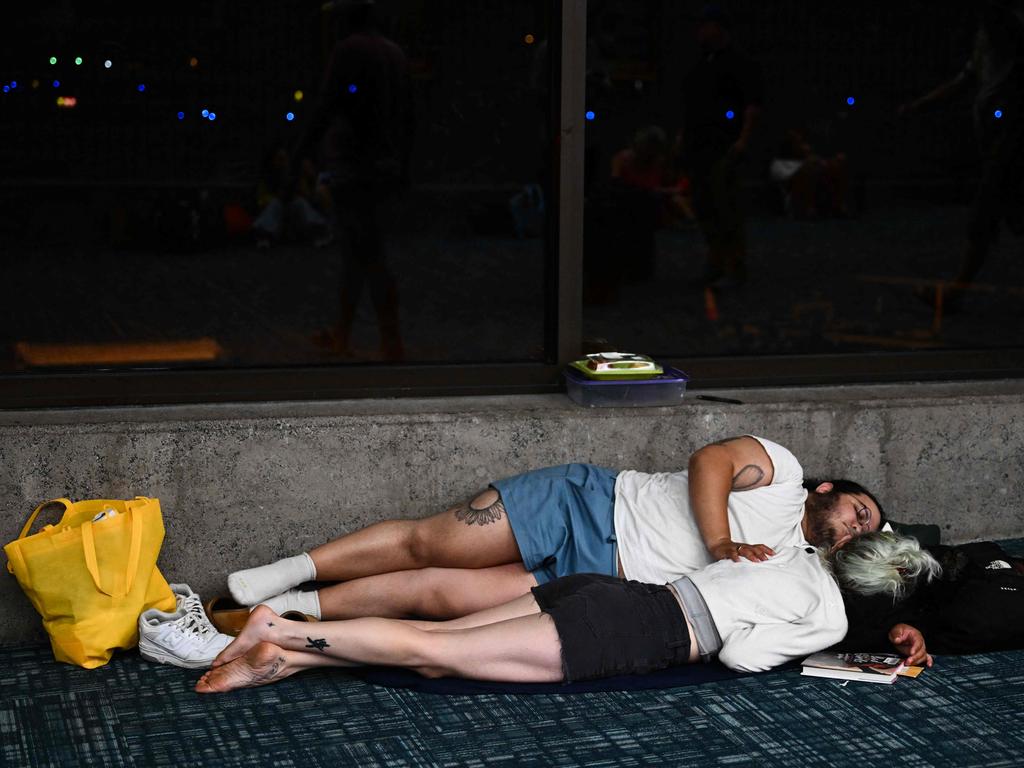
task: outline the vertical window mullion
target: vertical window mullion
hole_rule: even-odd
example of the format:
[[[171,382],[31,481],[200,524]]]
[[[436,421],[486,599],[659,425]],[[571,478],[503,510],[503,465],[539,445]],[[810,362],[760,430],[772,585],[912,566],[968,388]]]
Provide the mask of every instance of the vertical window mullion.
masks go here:
[[[557,59],[559,70],[557,195],[558,199],[557,241],[557,362],[563,365],[579,357],[582,342],[583,212],[585,117],[586,38],[587,0],[561,0],[560,55]]]

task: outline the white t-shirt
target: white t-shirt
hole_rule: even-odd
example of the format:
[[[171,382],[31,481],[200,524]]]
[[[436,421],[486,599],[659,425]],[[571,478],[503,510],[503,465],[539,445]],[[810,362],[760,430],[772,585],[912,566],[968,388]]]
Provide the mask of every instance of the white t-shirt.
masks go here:
[[[842,640],[848,628],[842,597],[838,586],[822,564],[816,550],[808,546],[776,549],[776,555],[763,562],[723,560],[688,576],[705,601],[722,641],[718,659],[733,670],[755,672],[762,671],[822,650]]]
[[[649,583],[664,584],[712,563],[690,508],[687,471],[651,474],[626,470],[617,475],[615,490],[614,519],[619,558],[626,578]],[[728,499],[728,518],[733,541],[754,544],[764,544],[776,550],[784,546],[806,544],[801,525],[807,491],[802,487],[803,475],[802,467],[790,451],[767,439],[752,436],[761,443],[773,464],[773,478],[770,485],[747,491],[731,492]]]

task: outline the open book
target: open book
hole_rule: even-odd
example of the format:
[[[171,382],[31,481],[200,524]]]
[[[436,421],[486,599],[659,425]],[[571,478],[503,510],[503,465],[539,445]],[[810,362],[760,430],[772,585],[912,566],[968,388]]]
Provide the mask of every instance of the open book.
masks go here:
[[[820,652],[813,655],[803,661],[802,675],[889,684],[893,683],[898,675],[906,668],[902,658],[896,655],[853,653]]]

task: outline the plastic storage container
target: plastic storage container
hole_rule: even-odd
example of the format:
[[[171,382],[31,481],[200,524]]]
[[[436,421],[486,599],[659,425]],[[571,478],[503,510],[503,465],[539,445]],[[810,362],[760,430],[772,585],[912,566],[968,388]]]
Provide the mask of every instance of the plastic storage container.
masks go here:
[[[676,405],[682,402],[689,377],[684,372],[666,365],[662,374],[647,379],[629,380],[598,380],[589,378],[573,368],[565,368],[564,373],[568,395],[575,402],[581,405],[591,407],[624,407],[667,406]]]

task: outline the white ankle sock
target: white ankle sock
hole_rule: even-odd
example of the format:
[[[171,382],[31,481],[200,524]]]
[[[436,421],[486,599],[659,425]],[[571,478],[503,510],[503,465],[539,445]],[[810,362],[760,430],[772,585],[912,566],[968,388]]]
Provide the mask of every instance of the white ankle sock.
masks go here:
[[[314,580],[316,575],[315,565],[307,552],[296,556],[282,559],[267,565],[230,573],[227,579],[229,591],[234,599],[240,604],[249,606],[257,604],[273,596],[278,595],[304,582]]]
[[[317,619],[321,618],[319,598],[317,591],[302,591],[293,589],[262,601],[262,604],[269,606],[273,611],[279,615],[287,611],[298,611],[312,616]]]

